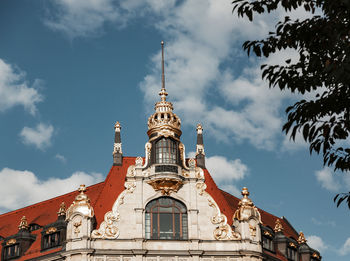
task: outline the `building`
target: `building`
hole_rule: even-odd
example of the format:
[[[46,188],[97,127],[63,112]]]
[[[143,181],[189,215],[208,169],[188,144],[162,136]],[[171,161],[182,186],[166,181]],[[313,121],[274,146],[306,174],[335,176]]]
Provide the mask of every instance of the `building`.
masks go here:
[[[196,159],[185,159],[185,147],[181,140],[181,120],[173,111],[172,103],[166,100],[167,93],[164,82],[164,55],[162,43],[162,86],[159,94],[161,99],[155,106],[155,113],[148,118],[148,140],[145,145],[145,157],[124,157],[122,151],[120,123],[115,123],[115,138],[113,154],[113,165],[104,182],[87,187],[83,185],[76,191],[17,210],[0,215],[0,224],[1,260],[62,260],[73,261],[77,260],[110,261],[246,261],[271,260],[312,261],[321,260],[320,253],[308,246],[302,232],[298,233],[285,217],[279,218],[255,206],[249,196],[248,188],[242,188],[242,199],[235,197],[217,187],[205,165],[205,156],[202,125],[197,125]]]

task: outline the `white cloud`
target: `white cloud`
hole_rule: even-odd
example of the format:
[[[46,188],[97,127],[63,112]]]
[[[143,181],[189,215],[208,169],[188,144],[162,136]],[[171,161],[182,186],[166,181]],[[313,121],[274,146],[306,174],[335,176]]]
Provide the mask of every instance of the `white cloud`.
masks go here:
[[[338,253],[342,256],[344,256],[350,254],[350,236],[345,242],[343,246],[339,249]]]
[[[45,22],[46,25],[53,30],[63,32],[70,38],[79,37],[84,37],[97,34],[100,34],[103,29],[103,25],[108,22],[115,22],[117,21],[122,24],[124,19],[120,13],[118,8],[114,5],[115,1],[113,0],[55,0],[53,3],[53,10],[51,10],[50,15]]]
[[[230,160],[222,156],[213,156],[206,158],[206,166],[214,180],[219,184],[222,189],[231,193],[237,196],[241,195],[240,194],[240,190],[236,187],[235,183],[241,180],[247,175],[248,169],[246,165],[242,163],[240,159]]]
[[[20,137],[21,137],[24,144],[37,146],[36,147],[39,149],[44,149],[51,145],[51,139],[54,131],[54,127],[52,125],[48,125],[41,123],[40,123],[35,127],[37,128],[24,127],[20,133]]]
[[[24,171],[11,169],[7,168],[3,168],[0,172],[0,198],[2,199],[0,202],[0,211],[5,212],[38,202],[76,190],[79,186],[81,184],[89,185],[94,184],[103,180],[102,174],[96,173],[87,173],[79,171],[75,172],[69,177],[61,179],[57,178],[51,178],[47,180],[41,180],[32,172],[25,170]]]
[[[316,177],[318,181],[319,183],[320,181],[321,186],[326,189],[334,192],[339,191],[340,187],[340,186],[339,182],[335,179],[333,171],[328,167],[326,167],[321,170],[315,172]]]
[[[26,74],[18,69],[16,69],[12,66],[1,59],[0,60],[0,111],[4,111],[9,109],[15,106],[21,105],[29,112],[34,115],[37,110],[36,105],[37,103],[42,101],[43,97],[38,91],[38,90],[34,88],[41,84],[41,80],[36,79],[31,88],[25,78]]]
[[[315,235],[311,235],[306,238],[307,240],[307,244],[311,247],[321,252],[326,250],[328,247],[324,242],[321,237]]]
[[[165,16],[160,15],[161,22],[157,23],[157,28],[170,40],[166,46],[166,86],[177,113],[181,115],[183,124],[193,125],[197,121],[201,121],[210,135],[222,141],[234,141],[238,142],[247,141],[258,148],[270,150],[274,149],[281,133],[282,120],[281,111],[283,101],[294,96],[289,93],[274,89],[269,89],[266,82],[261,80],[260,62],[249,61],[241,49],[242,39],[252,39],[262,37],[267,34],[273,23],[270,16],[257,16],[253,24],[243,19],[239,19],[231,13],[232,6],[229,1],[205,0],[207,1],[187,0],[167,11]],[[160,51],[152,57],[152,72],[144,78],[140,85],[144,93],[148,106],[154,103],[160,86]],[[287,49],[283,54],[280,53],[270,57],[264,62],[279,63],[284,63],[288,56],[297,57],[296,52]],[[243,53],[244,59],[240,58]]]
[[[67,160],[64,156],[60,154],[56,154],[55,157],[57,159],[63,163],[66,163],[67,161]]]

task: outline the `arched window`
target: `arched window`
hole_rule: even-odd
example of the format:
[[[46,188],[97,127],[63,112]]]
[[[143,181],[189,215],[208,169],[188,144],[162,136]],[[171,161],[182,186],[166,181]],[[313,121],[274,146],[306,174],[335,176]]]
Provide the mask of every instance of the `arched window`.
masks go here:
[[[171,139],[162,137],[164,138],[159,139],[155,144],[155,163],[167,163],[176,164],[178,161],[178,146],[176,142]]]
[[[181,202],[172,198],[168,197],[161,197],[156,199],[149,202],[146,207],[145,220],[145,233],[146,239],[158,239],[179,240],[183,240],[188,238],[187,217],[187,210],[185,205]]]

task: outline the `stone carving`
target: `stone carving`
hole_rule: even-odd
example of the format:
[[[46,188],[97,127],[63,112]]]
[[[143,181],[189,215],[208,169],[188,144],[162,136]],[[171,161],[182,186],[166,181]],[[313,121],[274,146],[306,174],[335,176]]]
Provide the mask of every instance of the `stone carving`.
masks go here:
[[[195,169],[196,164],[195,159],[191,158],[188,160],[189,167],[191,170]]]
[[[142,168],[143,162],[143,161],[142,157],[137,157],[135,161],[135,167],[138,168]]]
[[[184,168],[184,169],[189,170],[189,168],[186,164],[185,150],[185,146],[184,144],[180,142],[179,145],[180,159],[181,157],[182,164]]]
[[[122,153],[122,143],[114,143],[114,146],[113,155],[117,153],[123,154]]]
[[[74,227],[74,234],[76,234],[76,235],[80,233],[80,227],[82,223],[81,219],[79,219],[79,220],[73,223]]]
[[[283,227],[280,220],[278,219],[276,219],[275,224],[274,232],[283,232]]]
[[[153,179],[147,182],[148,184],[152,186],[155,191],[161,191],[162,195],[169,195],[173,192],[177,192],[182,186],[183,184],[182,180],[171,178],[160,178],[158,179]]]
[[[130,165],[127,171],[127,175],[125,176],[130,177],[135,177],[135,165],[131,165],[131,167]]]
[[[104,221],[101,224],[99,229],[92,232],[92,238],[114,239],[116,239],[119,235],[119,228],[117,227],[117,223],[119,220],[120,213],[119,215],[118,209],[120,205],[124,204],[124,199],[127,193],[133,193],[136,187],[136,183],[134,182],[130,182],[126,181],[124,185],[125,189],[118,197],[112,208],[112,211],[107,212],[104,217]]]
[[[217,225],[218,225],[214,231],[213,234],[215,239],[218,240],[239,240],[241,239],[241,235],[237,232],[233,231],[230,225],[227,224],[227,217],[223,214],[221,212],[217,204],[214,200],[205,190],[207,186],[204,182],[197,182],[196,185],[197,190],[199,195],[201,196],[205,196],[206,197],[208,201],[208,205],[213,208],[214,212],[214,214],[211,219],[212,224]]]

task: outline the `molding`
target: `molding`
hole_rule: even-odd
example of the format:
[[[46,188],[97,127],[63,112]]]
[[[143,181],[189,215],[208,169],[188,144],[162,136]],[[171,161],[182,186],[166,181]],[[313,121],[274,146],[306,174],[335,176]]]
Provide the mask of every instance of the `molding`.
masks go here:
[[[227,217],[223,214],[221,212],[217,204],[210,194],[205,191],[207,186],[206,185],[203,181],[200,181],[196,183],[196,187],[199,195],[202,196],[206,197],[208,201],[208,205],[214,209],[215,213],[211,218],[211,223],[215,225],[218,225],[214,231],[213,230],[213,235],[216,240],[241,240],[241,236],[240,233],[236,232],[237,231],[232,230],[231,226],[227,224]]]
[[[119,215],[120,215],[118,210],[120,205],[124,204],[124,199],[127,193],[133,193],[136,187],[136,182],[130,182],[126,181],[124,184],[125,190],[119,195],[112,208],[112,210],[107,212],[104,217],[104,221],[101,224],[99,229],[92,232],[92,238],[114,239],[118,238],[119,234],[119,229],[117,225],[117,223],[119,220]]]

